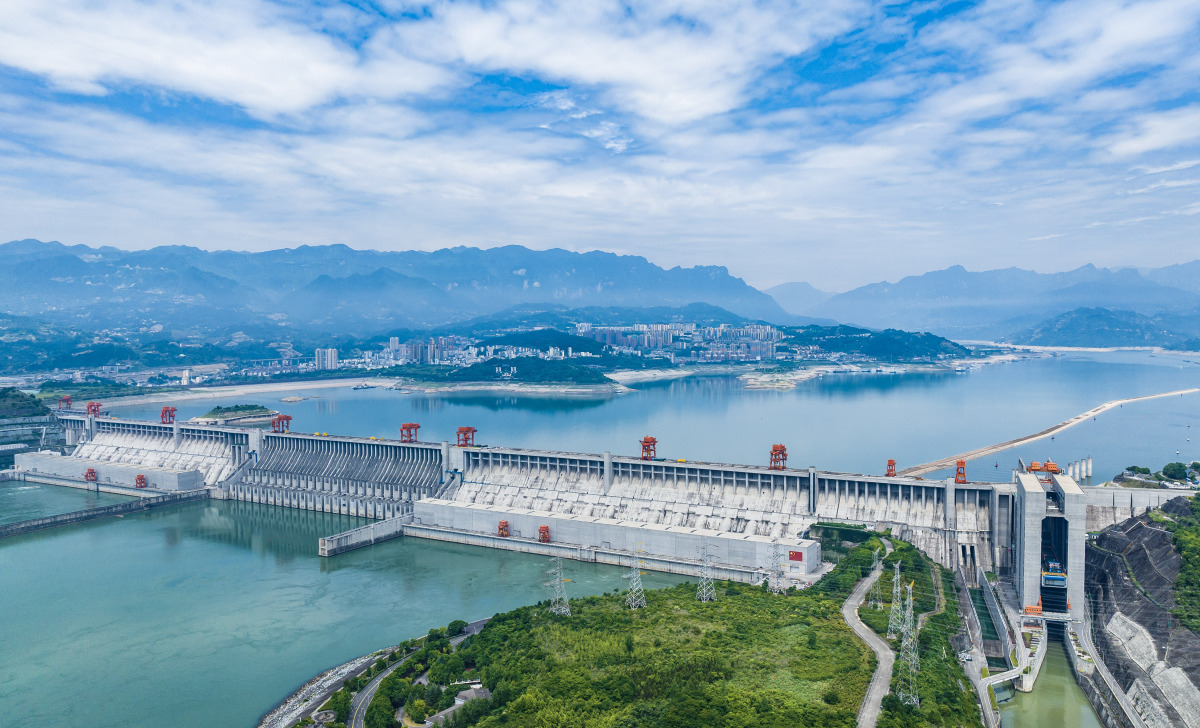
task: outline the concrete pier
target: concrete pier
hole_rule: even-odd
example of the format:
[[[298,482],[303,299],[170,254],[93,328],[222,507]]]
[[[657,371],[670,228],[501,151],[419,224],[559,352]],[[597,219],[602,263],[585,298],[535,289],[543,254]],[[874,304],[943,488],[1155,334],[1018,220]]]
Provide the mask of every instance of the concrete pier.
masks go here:
[[[331,536],[320,538],[318,542],[318,555],[324,557],[332,556],[402,536],[405,532],[405,525],[412,522],[412,516],[408,515],[395,518],[387,519]]]

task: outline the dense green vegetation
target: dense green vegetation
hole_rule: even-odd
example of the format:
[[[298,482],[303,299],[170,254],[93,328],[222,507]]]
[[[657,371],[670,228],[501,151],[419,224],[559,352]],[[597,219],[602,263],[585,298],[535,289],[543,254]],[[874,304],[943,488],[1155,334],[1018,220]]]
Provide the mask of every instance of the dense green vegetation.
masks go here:
[[[974,355],[970,349],[942,337],[927,333],[917,333],[891,329],[875,331],[842,325],[832,326],[811,325],[783,329],[787,336],[782,344],[796,346],[815,346],[824,351],[866,356],[876,360],[889,362],[950,357],[969,357]]]
[[[68,395],[72,397],[77,407],[84,401],[90,399],[100,400],[146,393],[145,388],[101,378],[92,377],[80,382],[57,380],[47,380],[40,385],[37,396],[42,399],[54,401],[63,396]],[[183,390],[183,387],[155,387],[153,391],[157,393]]]
[[[896,696],[900,666],[899,660],[893,672],[892,692],[884,700],[878,726],[882,728],[919,728],[923,726],[949,727],[981,724],[981,717],[969,681],[956,658],[957,654],[950,642],[950,637],[960,630],[953,576],[948,572],[937,569],[945,601],[944,610],[929,617],[918,638],[920,669],[917,682],[921,705],[919,709],[901,703]],[[903,587],[913,582],[914,616],[936,610],[937,592],[931,571],[932,562],[908,543],[894,541],[896,549],[883,560],[885,568],[880,580],[885,600],[884,609],[876,611],[865,607],[859,611],[862,621],[886,638],[893,581],[893,562],[901,561],[901,582]],[[893,646],[899,655],[900,640],[893,640]]]
[[[14,388],[0,388],[0,419],[9,418],[18,418],[42,416],[49,414],[50,410],[45,404],[32,395],[26,393]]]
[[[542,328],[531,331],[509,333],[481,340],[477,346],[481,348],[492,346],[509,346],[544,351],[554,348],[564,351],[571,349],[576,353],[601,354],[607,347],[602,343],[593,339],[570,334],[550,328]]]
[[[1171,511],[1174,520],[1162,524],[1173,533],[1174,544],[1181,556],[1181,568],[1174,587],[1175,613],[1180,622],[1195,632],[1200,633],[1200,500],[1193,498],[1187,499],[1188,511],[1182,513],[1179,508]]]
[[[778,596],[762,588],[730,583],[719,584],[717,602],[697,603],[694,584],[647,592],[647,608],[629,611],[621,593],[572,600],[572,617],[551,616],[543,603],[495,616],[481,633],[468,638],[452,653],[445,635],[466,626],[459,622],[431,633],[408,660],[385,679],[368,709],[366,728],[394,728],[393,713],[403,705],[406,716],[416,720],[451,706],[460,687],[447,685],[476,674],[493,694],[490,700],[472,700],[452,714],[447,726],[541,726],[652,727],[731,726],[852,726],[874,669],[874,654],[853,635],[840,616],[840,605],[871,565],[873,549],[880,543],[869,536],[815,587]],[[412,683],[426,669],[431,686]],[[403,644],[400,652],[417,649],[417,644]]]
[[[201,418],[210,419],[227,419],[237,417],[262,416],[267,416],[275,414],[275,411],[261,405],[253,404],[241,404],[227,407],[219,406],[214,407]]]
[[[1147,467],[1132,465],[1125,468],[1124,474],[1131,475],[1151,476],[1150,480],[1159,482],[1168,481],[1186,481],[1200,474],[1200,462],[1194,462],[1187,464],[1180,462],[1172,462],[1163,466],[1162,470],[1156,473]],[[1137,479],[1125,480],[1124,485],[1137,487]],[[1151,487],[1155,487],[1152,482]]]
[[[840,562],[853,548],[864,543],[873,538],[873,534],[860,527],[849,525],[839,524],[817,523],[809,531],[809,537],[820,541],[822,558],[835,564]]]
[[[494,616],[485,629],[452,650],[449,638],[466,628],[460,619],[385,654],[365,673],[348,681],[325,705],[346,721],[352,695],[397,660],[403,661],[381,683],[366,712],[365,728],[397,728],[396,711],[417,722],[454,705],[456,695],[467,686],[452,684],[478,678],[492,693],[491,699],[470,700],[452,714],[445,724],[451,728],[543,727],[634,728],[853,726],[875,666],[874,656],[841,619],[839,607],[872,565],[874,551],[882,546],[878,536],[861,529],[828,528],[824,536],[861,539],[828,575],[810,589],[777,595],[761,587],[719,582],[716,602],[697,603],[694,584],[647,592],[647,608],[627,610],[621,592],[572,600],[572,617],[554,616],[541,603]],[[879,724],[887,728],[980,725],[973,694],[958,687],[968,684],[948,639],[960,629],[952,576],[937,569],[947,601],[943,610],[931,616],[919,635],[921,709],[913,709],[888,696]],[[914,581],[915,612],[934,612],[937,600],[930,561],[908,544],[899,541],[887,564],[900,559],[904,584]],[[865,622],[885,634],[887,611],[860,610]],[[884,588],[890,595],[891,569],[886,569]],[[415,682],[424,673],[429,684]]]

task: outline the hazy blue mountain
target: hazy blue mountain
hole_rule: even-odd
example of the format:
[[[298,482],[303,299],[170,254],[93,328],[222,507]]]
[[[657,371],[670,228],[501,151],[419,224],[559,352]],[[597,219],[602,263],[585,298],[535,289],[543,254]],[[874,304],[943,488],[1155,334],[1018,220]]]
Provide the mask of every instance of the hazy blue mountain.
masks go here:
[[[959,265],[896,281],[872,284],[834,296],[808,313],[869,327],[927,331],[956,338],[996,338],[1035,326],[1046,319],[1078,308],[1103,307],[1134,311],[1146,315],[1171,312],[1184,313],[1200,309],[1199,295],[1155,283],[1133,270],[1112,271],[1088,265],[1065,273],[1043,274],[1017,268],[972,272]]]
[[[344,277],[321,275],[298,290],[284,297],[280,305],[287,319],[299,327],[358,334],[367,334],[400,326],[413,328],[441,324],[460,318],[463,313],[450,294],[425,280],[404,275],[385,268],[380,268],[368,274],[355,273]]]
[[[222,251],[211,253],[193,248],[185,248],[189,264],[262,288],[266,295],[278,297],[299,288],[318,275],[345,276],[370,273],[383,268],[414,278],[421,278],[453,294],[467,311],[493,312],[524,303],[540,302],[574,306],[676,306],[703,301],[749,317],[778,320],[787,318],[784,310],[770,297],[728,273],[724,267],[709,266],[663,269],[638,256],[623,256],[597,251],[577,253],[560,249],[537,251],[518,246],[491,248],[454,247],[432,251],[361,251],[340,244],[251,253]]]
[[[90,323],[151,323],[156,313],[225,322],[240,315],[247,323],[273,321],[276,325],[327,328],[349,326],[360,332],[372,327],[433,326],[499,312],[523,304],[572,307],[675,307],[704,302],[749,318],[777,321],[793,320],[774,300],[718,266],[661,268],[640,257],[598,252],[576,253],[560,249],[537,251],[518,246],[485,249],[459,247],[433,251],[359,251],[343,245],[309,246],[256,253],[229,251],[211,252],[188,246],[165,246],[139,252],[25,240],[0,245],[0,264],[21,270],[20,284],[0,290],[0,312],[29,313],[52,311],[57,319],[82,316]]]
[[[1135,312],[1100,308],[1080,308],[1051,318],[1008,338],[1012,343],[1041,346],[1106,347],[1155,346],[1195,350],[1200,347],[1200,339],[1180,331],[1178,321],[1143,315]]]
[[[1200,293],[1200,259],[1187,263],[1173,265],[1146,271],[1142,275],[1155,282],[1164,285],[1195,293]]]
[[[791,314],[802,315],[832,297],[833,293],[820,290],[805,282],[792,282],[782,284],[766,289],[764,292],[771,296],[784,310]]]

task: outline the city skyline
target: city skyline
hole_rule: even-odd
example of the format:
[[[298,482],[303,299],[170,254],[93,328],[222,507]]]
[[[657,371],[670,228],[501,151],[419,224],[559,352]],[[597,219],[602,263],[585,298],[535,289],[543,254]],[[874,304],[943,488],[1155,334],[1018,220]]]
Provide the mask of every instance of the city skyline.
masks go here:
[[[970,4],[768,3],[747,7],[718,4],[378,4],[365,10],[346,5],[255,2],[146,6],[136,3],[14,3],[0,29],[1,237],[142,248],[165,243],[252,250],[336,242],[358,248],[407,249],[514,244],[639,254],[660,265],[722,264],[758,288],[801,279],[835,291],[960,264],[975,270],[1015,266],[1048,272],[1095,266],[1160,266],[1192,260],[1200,163],[1196,2],[1036,3],[1003,0]]]

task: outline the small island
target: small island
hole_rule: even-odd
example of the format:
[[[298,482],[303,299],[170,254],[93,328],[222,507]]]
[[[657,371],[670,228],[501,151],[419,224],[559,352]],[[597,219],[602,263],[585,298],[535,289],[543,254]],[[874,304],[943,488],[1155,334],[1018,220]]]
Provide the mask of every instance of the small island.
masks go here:
[[[221,425],[228,424],[250,424],[270,422],[279,412],[257,404],[241,404],[228,407],[216,406],[203,416],[191,418],[190,422]]]

